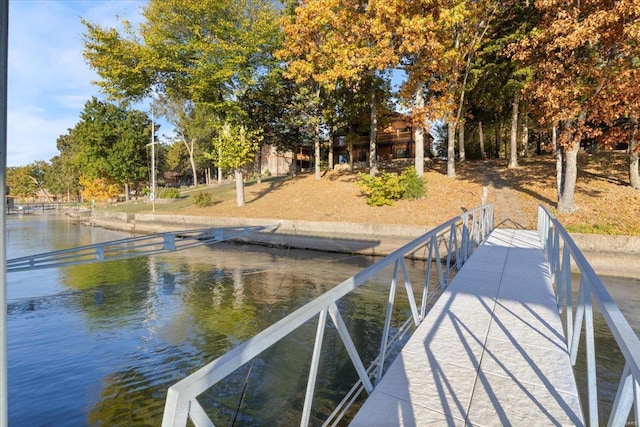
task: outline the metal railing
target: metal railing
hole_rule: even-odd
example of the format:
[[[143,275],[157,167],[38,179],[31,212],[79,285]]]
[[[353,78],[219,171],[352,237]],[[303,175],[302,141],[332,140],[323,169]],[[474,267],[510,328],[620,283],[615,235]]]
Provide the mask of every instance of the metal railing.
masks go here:
[[[592,268],[567,232],[557,219],[545,208],[540,205],[538,213],[538,229],[550,267],[550,273],[555,284],[558,308],[561,314],[564,310],[566,320],[565,333],[572,364],[575,366],[578,354],[583,327],[584,331],[587,371],[588,397],[588,415],[589,425],[599,426],[598,397],[596,377],[596,353],[594,337],[593,308],[594,299],[625,360],[625,364],[615,400],[608,421],[608,426],[621,426],[625,424],[633,408],[636,423],[640,422],[640,341],[612,298]],[[572,281],[571,270],[572,260],[576,267],[580,276],[577,300],[574,307],[572,292]]]
[[[7,260],[6,272],[12,272],[81,264],[101,261],[108,261],[175,251],[212,243],[225,241],[240,238],[254,232],[264,231],[274,227],[254,226],[247,227],[211,228],[159,233],[105,242],[56,251],[26,256]]]
[[[325,331],[330,317],[336,330],[344,345],[359,379],[347,393],[326,421],[324,425],[334,425],[342,419],[348,409],[364,391],[371,393],[376,382],[382,377],[387,359],[393,347],[413,325],[418,326],[427,314],[427,302],[433,297],[429,293],[429,285],[432,273],[440,290],[444,290],[450,282],[455,271],[459,270],[474,250],[492,231],[494,222],[493,205],[484,205],[448,221],[407,244],[346,280],[230,351],[169,388],[162,423],[164,427],[186,425],[189,418],[197,427],[214,425],[206,411],[197,400],[198,396],[230,375],[307,322],[317,317],[318,321],[314,347],[312,355],[300,425],[305,426],[310,422],[313,398]],[[351,338],[337,304],[339,300],[380,273],[391,267],[393,268],[379,354],[366,368]],[[405,261],[406,258],[416,258],[420,250],[426,263],[420,306],[417,304]],[[403,279],[411,313],[398,330],[392,334],[392,314],[399,279]],[[437,287],[430,292],[436,296]]]

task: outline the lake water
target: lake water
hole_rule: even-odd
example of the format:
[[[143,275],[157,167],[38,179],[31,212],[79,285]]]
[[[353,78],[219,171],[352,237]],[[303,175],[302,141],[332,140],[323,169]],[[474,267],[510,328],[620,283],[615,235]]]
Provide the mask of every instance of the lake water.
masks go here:
[[[120,426],[160,425],[168,387],[375,261],[371,257],[224,244],[216,244],[173,253],[125,260],[7,274],[8,300],[9,421],[11,426],[81,426],[85,425]],[[298,423],[315,331],[315,320],[256,359],[236,425],[286,425]],[[28,219],[8,218],[8,258],[123,238],[128,234],[81,226],[71,221],[55,220],[34,216]],[[341,302],[341,310],[365,361],[377,353],[378,341],[369,339],[381,333],[390,278],[383,275]],[[355,374],[341,345],[332,346],[338,335],[326,333],[328,358],[339,361],[335,366],[324,362],[317,390],[314,418],[325,418],[355,381]],[[246,374],[245,370],[203,397],[204,401],[213,400],[223,426],[236,411]],[[414,283],[420,283],[421,269],[410,268]],[[399,296],[397,311],[406,311],[406,299]]]
[[[9,422],[11,426],[158,426],[161,420],[168,387],[375,261],[370,257],[236,245],[218,244],[173,253],[111,262],[7,274],[8,310]],[[299,425],[316,322],[311,322],[253,361],[244,401],[238,401],[248,375],[245,369],[200,398],[218,414],[212,421],[224,426],[237,413],[237,425]],[[129,234],[81,226],[69,220],[34,217],[11,217],[7,220],[8,258],[123,238]],[[376,354],[386,305],[389,276],[384,274],[340,303],[342,312],[363,359],[368,360]],[[316,389],[313,422],[324,419],[355,380],[353,369],[336,336],[327,331],[325,352]],[[640,332],[640,280],[604,279],[634,329]],[[620,356],[606,350],[611,344],[602,324],[598,324],[599,364],[618,366]],[[425,265],[416,261],[409,269],[414,284],[419,283]],[[399,291],[396,311],[406,314],[406,300]]]

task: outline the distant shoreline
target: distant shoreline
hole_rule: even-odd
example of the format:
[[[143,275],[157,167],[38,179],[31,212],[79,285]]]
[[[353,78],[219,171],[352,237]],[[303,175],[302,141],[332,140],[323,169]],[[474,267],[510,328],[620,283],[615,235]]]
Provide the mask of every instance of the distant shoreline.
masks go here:
[[[255,233],[241,240],[248,243],[316,250],[328,252],[353,253],[376,256],[384,256],[433,228],[395,225],[389,225],[267,219],[190,216],[177,215],[133,214],[114,212],[94,211],[83,223],[104,228],[145,234],[201,228],[224,227],[262,226],[273,227],[270,232]],[[584,234],[570,234],[594,269],[600,275],[640,279],[640,237],[630,236],[615,236]]]

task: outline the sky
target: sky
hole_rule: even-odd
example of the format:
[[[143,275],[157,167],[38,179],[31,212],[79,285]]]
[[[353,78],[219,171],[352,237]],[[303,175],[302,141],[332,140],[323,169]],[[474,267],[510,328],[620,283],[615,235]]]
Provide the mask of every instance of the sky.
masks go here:
[[[148,1],[136,0],[9,0],[9,39],[7,109],[7,166],[23,166],[38,160],[48,161],[59,153],[56,147],[56,139],[75,126],[86,102],[93,96],[104,99],[98,87],[92,84],[98,77],[85,62],[82,55],[84,26],[80,22],[81,17],[92,23],[108,27],[118,27],[118,18],[127,19],[135,24],[141,22],[140,9]]]

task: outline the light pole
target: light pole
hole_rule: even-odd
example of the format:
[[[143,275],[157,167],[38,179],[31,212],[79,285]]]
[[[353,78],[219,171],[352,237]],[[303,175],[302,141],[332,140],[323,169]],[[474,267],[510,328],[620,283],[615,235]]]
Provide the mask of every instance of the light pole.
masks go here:
[[[151,191],[150,198],[152,202],[152,213],[155,213],[156,184],[155,158],[155,130],[154,117],[153,106],[151,106],[151,120],[152,124],[151,135],[151,176],[152,174],[151,181]]]

